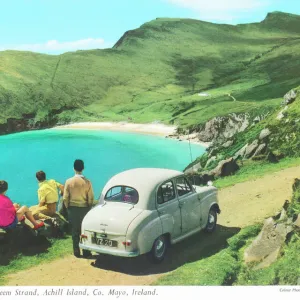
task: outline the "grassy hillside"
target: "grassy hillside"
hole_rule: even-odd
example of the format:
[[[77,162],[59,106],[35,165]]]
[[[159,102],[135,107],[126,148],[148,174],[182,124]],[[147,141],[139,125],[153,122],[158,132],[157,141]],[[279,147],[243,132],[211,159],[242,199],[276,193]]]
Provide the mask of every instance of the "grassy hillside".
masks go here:
[[[33,116],[34,122],[44,120],[50,111],[57,110],[59,122],[66,122],[82,120],[127,120],[129,116],[136,122],[149,122],[157,120],[167,123],[173,123],[183,126],[200,124],[215,116],[223,115],[233,112],[249,112],[254,114],[262,110],[269,110],[279,103],[281,97],[291,88],[300,84],[300,16],[276,12],[270,14],[260,23],[233,26],[216,24],[188,19],[157,19],[143,25],[137,29],[126,32],[112,49],[81,51],[54,56],[26,52],[8,51],[0,52],[0,124],[6,123],[7,118],[22,118],[22,116]],[[205,92],[209,96],[198,96]]]

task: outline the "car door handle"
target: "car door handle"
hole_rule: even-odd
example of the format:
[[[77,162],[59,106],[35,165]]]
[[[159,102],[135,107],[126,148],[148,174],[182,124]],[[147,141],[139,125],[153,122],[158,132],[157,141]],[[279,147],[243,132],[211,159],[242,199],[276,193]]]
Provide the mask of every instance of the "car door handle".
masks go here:
[[[185,202],[180,202],[179,205],[180,208],[183,207],[183,206]]]

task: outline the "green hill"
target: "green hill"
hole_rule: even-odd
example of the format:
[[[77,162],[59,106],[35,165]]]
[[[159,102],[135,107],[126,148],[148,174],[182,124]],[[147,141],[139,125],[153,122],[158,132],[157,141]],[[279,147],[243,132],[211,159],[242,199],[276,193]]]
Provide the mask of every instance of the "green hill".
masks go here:
[[[6,124],[8,118],[18,119],[27,118],[29,123],[33,126],[80,121],[116,121],[127,120],[130,116],[134,122],[146,123],[158,120],[165,123],[173,123],[183,126],[199,125],[215,116],[224,115],[233,112],[248,112],[253,114],[271,109],[279,104],[282,96],[293,87],[300,85],[300,16],[277,12],[269,14],[261,23],[245,24],[236,26],[215,24],[189,19],[157,19],[143,25],[137,29],[126,32],[112,49],[81,51],[56,56],[16,51],[0,51],[0,124]]]

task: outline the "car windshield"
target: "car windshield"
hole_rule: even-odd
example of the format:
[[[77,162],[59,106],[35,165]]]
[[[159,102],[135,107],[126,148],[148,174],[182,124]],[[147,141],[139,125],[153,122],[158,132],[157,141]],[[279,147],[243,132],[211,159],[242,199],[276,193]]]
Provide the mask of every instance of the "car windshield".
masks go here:
[[[133,188],[132,187],[124,186],[115,186],[108,190],[108,191],[105,196],[105,201],[112,202],[122,202],[126,203],[135,204],[138,202],[139,198],[138,192]]]

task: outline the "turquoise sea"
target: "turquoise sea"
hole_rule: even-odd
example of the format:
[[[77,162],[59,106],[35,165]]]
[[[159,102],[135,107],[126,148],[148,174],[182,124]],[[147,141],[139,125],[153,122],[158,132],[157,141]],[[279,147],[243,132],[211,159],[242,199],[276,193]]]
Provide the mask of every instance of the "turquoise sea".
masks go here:
[[[98,198],[105,183],[111,176],[128,169],[140,167],[156,167],[183,170],[191,160],[189,143],[148,135],[118,132],[83,130],[42,130],[13,134],[0,137],[0,180],[6,180],[9,185],[7,194],[13,201],[30,206],[37,203],[37,191],[38,185],[34,174],[40,169],[47,173],[47,179],[54,179],[64,184],[65,180],[73,175],[73,163],[75,159],[83,159],[85,163],[85,174],[92,182],[96,198]],[[191,143],[192,157],[195,158],[204,152],[206,148]]]

